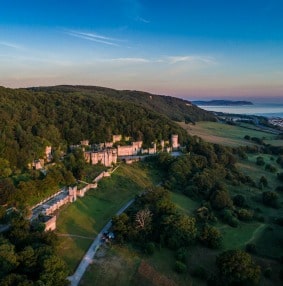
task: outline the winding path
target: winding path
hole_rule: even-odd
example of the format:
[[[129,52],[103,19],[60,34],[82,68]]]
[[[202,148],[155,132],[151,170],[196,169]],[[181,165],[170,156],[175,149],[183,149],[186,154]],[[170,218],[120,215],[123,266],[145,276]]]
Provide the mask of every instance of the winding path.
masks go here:
[[[79,283],[87,268],[92,261],[96,252],[102,243],[102,239],[103,233],[108,231],[110,229],[111,225],[111,219],[103,228],[99,233],[94,240],[86,253],[82,259],[74,274],[73,275],[68,277],[68,279],[71,283],[71,286],[77,286]],[[134,201],[134,199],[132,199],[119,210],[115,215],[119,215],[125,211]]]

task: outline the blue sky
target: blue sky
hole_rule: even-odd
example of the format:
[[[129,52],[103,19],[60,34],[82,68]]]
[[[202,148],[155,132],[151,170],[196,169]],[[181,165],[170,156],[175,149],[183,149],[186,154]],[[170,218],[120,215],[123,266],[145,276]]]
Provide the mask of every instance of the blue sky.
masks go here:
[[[274,101],[283,97],[283,0],[225,0],[189,0],[185,1],[113,0],[56,0],[10,0],[1,2],[0,17],[0,85],[11,87],[20,87],[65,84],[79,84],[98,85],[122,89],[132,89],[148,91],[161,94],[173,95],[189,99],[202,98],[223,98],[268,99]]]

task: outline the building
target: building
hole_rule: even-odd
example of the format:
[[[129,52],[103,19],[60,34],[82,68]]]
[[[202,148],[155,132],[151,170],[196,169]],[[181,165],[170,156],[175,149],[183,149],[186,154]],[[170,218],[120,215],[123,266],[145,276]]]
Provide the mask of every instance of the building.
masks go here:
[[[130,145],[122,146],[118,145],[117,148],[117,155],[120,156],[132,156],[137,155],[142,152],[141,151],[143,142],[141,141],[135,141],[137,142],[132,142],[132,144]]]
[[[112,138],[113,143],[114,143],[118,142],[122,140],[122,135],[113,135]]]
[[[90,151],[84,152],[84,156],[86,161],[92,165],[99,164],[99,163],[107,167],[111,167],[112,165],[117,163],[117,150],[114,148],[108,148],[103,150],[97,151]]]
[[[45,158],[47,162],[50,162],[52,159],[52,147],[50,146],[46,146],[45,149]]]

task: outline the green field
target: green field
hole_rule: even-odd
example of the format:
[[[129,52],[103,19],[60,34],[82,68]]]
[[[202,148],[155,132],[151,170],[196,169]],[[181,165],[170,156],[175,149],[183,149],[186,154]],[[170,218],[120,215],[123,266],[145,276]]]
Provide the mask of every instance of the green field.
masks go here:
[[[130,166],[122,164],[112,176],[111,178],[106,178],[99,182],[99,187],[86,193],[85,197],[77,200],[75,203],[68,205],[60,211],[57,221],[57,229],[56,231],[59,235],[59,243],[58,250],[59,254],[68,264],[70,271],[74,271],[82,257],[92,242],[90,238],[94,238],[97,234],[109,220],[123,205],[137,194],[141,192],[152,184],[152,180],[145,169],[139,164]],[[68,236],[61,236],[63,235],[70,235]]]
[[[246,175],[250,176],[256,182],[256,188],[248,185],[227,185],[231,197],[237,194],[245,195],[247,206],[258,215],[264,217],[264,221],[239,222],[238,227],[234,228],[222,222],[220,217],[215,226],[220,230],[223,236],[223,244],[221,249],[208,249],[198,244],[191,247],[188,251],[188,273],[180,275],[174,271],[175,256],[173,251],[156,246],[153,256],[148,256],[131,247],[131,245],[114,245],[102,248],[85,274],[80,285],[140,285],[155,285],[153,281],[163,281],[168,286],[173,280],[176,285],[206,285],[204,280],[193,278],[190,273],[197,267],[202,266],[208,274],[212,274],[216,271],[215,266],[215,260],[217,255],[224,250],[240,248],[245,250],[246,244],[251,243],[255,244],[257,253],[254,257],[263,268],[271,265],[277,276],[270,279],[262,278],[261,285],[278,285],[278,273],[280,269],[277,260],[282,254],[283,228],[274,224],[274,217],[283,217],[283,197],[281,193],[279,201],[281,207],[277,209],[271,208],[261,204],[262,191],[273,191],[280,183],[276,177],[276,173],[272,173],[266,170],[264,166],[257,166],[256,159],[259,154],[248,154],[248,159],[239,161],[236,166]],[[150,166],[143,163],[128,166],[124,165],[109,179],[103,180],[98,189],[89,191],[85,198],[81,199],[76,203],[69,206],[60,213],[58,220],[58,232],[81,236],[85,237],[60,237],[60,253],[73,271],[90,244],[91,240],[115,212],[127,201],[136,194],[149,186],[160,182],[160,176],[159,171]],[[257,131],[252,131],[243,128],[216,123],[203,123],[202,129],[210,127],[211,134],[217,129],[216,136],[219,144],[225,142],[229,145],[246,145],[247,141],[242,138],[247,134],[260,138],[264,137],[270,140],[275,140],[273,135]],[[171,192],[171,197],[179,211],[192,216],[195,210],[199,207],[201,202],[193,200],[180,193]],[[277,157],[265,154],[260,154],[264,159],[265,163],[274,165],[282,173],[283,169],[276,162]],[[258,188],[261,176],[266,176],[268,183],[268,187]],[[205,135],[210,138],[214,138],[209,132]]]
[[[244,139],[245,134],[251,137],[255,137],[266,140],[270,144],[279,144],[281,140],[276,140],[277,136],[273,134],[261,131],[249,129],[245,128],[246,127],[234,126],[217,122],[198,122],[194,125],[190,124],[180,123],[183,128],[186,129],[189,134],[193,136],[195,135],[200,137],[204,140],[208,142],[226,145],[227,146],[236,146],[253,145],[255,144]]]

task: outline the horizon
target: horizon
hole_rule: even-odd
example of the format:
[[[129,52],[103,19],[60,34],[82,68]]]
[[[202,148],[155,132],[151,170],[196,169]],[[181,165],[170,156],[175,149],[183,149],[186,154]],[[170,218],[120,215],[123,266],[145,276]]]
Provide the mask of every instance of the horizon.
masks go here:
[[[209,100],[213,99],[242,100],[261,102],[274,102],[283,101],[283,35],[281,31],[283,20],[280,13],[283,7],[282,1],[277,0],[239,1],[235,4],[222,0],[210,1],[181,0],[175,5],[166,1],[132,0],[107,1],[107,2],[83,0],[79,2],[63,0],[59,2],[48,0],[43,3],[33,0],[27,0],[24,4],[19,0],[3,3],[0,12],[0,85],[12,88],[36,86],[73,85],[89,85],[102,86],[122,90],[138,90],[182,98],[189,100]]]

